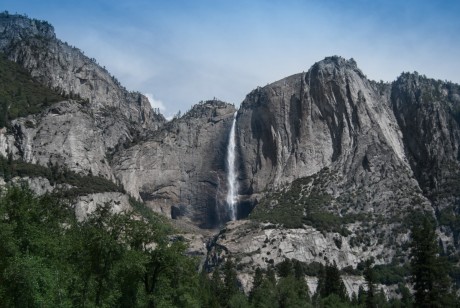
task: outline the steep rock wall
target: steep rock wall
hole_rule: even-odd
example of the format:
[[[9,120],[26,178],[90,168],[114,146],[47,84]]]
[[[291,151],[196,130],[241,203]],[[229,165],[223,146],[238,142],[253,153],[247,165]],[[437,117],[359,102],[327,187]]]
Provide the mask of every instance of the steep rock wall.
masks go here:
[[[119,153],[114,157],[113,164],[116,176],[128,192],[144,201],[152,208],[173,218],[182,218],[189,219],[200,226],[208,228],[217,226],[222,222],[228,220],[225,201],[226,187],[226,171],[225,158],[229,132],[235,110],[234,106],[216,101],[209,101],[195,106],[181,118],[173,120],[149,137],[147,141],[138,144]]]
[[[79,49],[72,47],[56,38],[53,27],[49,23],[21,16],[0,13],[0,52],[4,53],[8,59],[17,62],[27,70],[35,80],[72,98],[68,103],[86,102],[79,106],[68,106],[63,109],[63,103],[56,107],[61,114],[65,112],[71,124],[76,124],[70,129],[63,128],[52,123],[49,117],[49,110],[33,117],[32,122],[48,122],[49,129],[48,134],[62,135],[68,141],[84,138],[83,133],[88,131],[90,142],[84,147],[89,150],[79,151],[80,146],[67,146],[58,141],[55,145],[50,139],[45,145],[45,140],[27,138],[28,132],[19,119],[15,124],[15,134],[9,136],[16,138],[7,151],[23,156],[18,157],[30,162],[47,163],[46,156],[59,156],[63,162],[74,170],[85,173],[90,171],[113,179],[108,163],[105,158],[106,154],[111,154],[124,144],[128,144],[150,131],[158,129],[165,121],[163,116],[153,111],[146,97],[142,94],[128,91],[112,76],[93,59],[86,57]],[[88,163],[85,159],[80,165],[75,162],[81,156],[94,156],[85,152],[99,152]],[[39,148],[41,154],[34,156],[38,151],[29,151],[25,148]],[[26,139],[28,144],[21,144]],[[79,118],[83,120],[77,125]]]
[[[407,156],[415,176],[427,196],[434,199],[450,196],[459,196],[458,191],[460,179],[460,130],[459,126],[460,120],[459,114],[460,110],[460,86],[451,83],[433,80],[417,74],[404,73],[392,84],[392,91],[391,100],[397,120],[403,134]]]
[[[404,197],[392,196],[389,201],[387,192],[391,191],[393,195],[404,186],[419,197],[421,192],[417,182],[413,180],[411,169],[406,156],[403,137],[395,117],[390,100],[390,85],[371,83],[357,67],[355,62],[338,57],[331,57],[317,63],[305,74],[297,74],[264,87],[256,89],[247,96],[239,111],[237,125],[242,174],[240,195],[256,194],[273,189],[278,189],[291,183],[294,179],[314,175],[327,166],[334,178],[327,179],[326,192],[335,197],[348,193],[364,190],[365,203],[375,203],[377,207],[383,202],[396,204]]]
[[[391,84],[371,81],[358,69],[355,62],[338,57],[329,57],[317,63],[306,73],[296,74],[251,92],[243,102],[237,116],[237,131],[240,177],[240,199],[252,199],[256,206],[249,222],[229,222],[211,244],[207,262],[214,266],[229,257],[241,260],[242,273],[249,276],[254,268],[271,266],[291,257],[306,263],[317,262],[334,262],[341,268],[349,266],[355,268],[362,260],[373,257],[377,263],[406,262],[408,257],[406,247],[414,217],[418,214],[431,216],[439,221],[437,232],[445,252],[455,254],[459,247],[458,225],[447,220],[456,221],[459,209],[459,127],[460,93],[459,86],[451,83],[433,80],[417,74],[404,73]]]

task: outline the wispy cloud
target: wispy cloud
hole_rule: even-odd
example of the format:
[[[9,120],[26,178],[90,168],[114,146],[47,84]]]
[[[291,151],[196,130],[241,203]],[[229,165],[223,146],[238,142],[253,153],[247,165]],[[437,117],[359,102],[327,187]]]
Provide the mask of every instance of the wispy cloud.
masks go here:
[[[156,108],[160,110],[160,112],[164,113],[166,110],[166,108],[164,104],[161,100],[155,99],[153,94],[149,93],[148,93],[143,94],[147,97],[152,107],[152,108]]]
[[[398,1],[394,0],[320,1],[276,1],[254,0],[217,1],[211,0],[189,1],[154,1],[138,0],[117,2],[108,0],[68,2],[49,0],[35,4],[27,0],[14,0],[8,10],[26,13],[32,17],[49,20],[55,26],[58,36],[81,49],[101,63],[129,89],[156,95],[150,101],[163,112],[173,114],[180,110],[184,112],[197,102],[215,97],[238,105],[251,90],[295,73],[308,70],[313,63],[333,54],[354,58],[363,72],[373,79],[393,80],[403,71],[417,71],[431,77],[459,82],[460,60],[460,42],[457,38],[460,28],[460,19],[456,16],[460,8],[459,1]],[[80,22],[83,15],[86,22]]]

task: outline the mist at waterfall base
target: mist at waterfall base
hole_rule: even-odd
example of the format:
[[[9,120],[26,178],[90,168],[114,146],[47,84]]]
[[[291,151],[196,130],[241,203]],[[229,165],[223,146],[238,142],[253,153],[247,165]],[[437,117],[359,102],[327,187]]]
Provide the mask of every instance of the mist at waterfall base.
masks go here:
[[[226,198],[229,216],[230,220],[236,220],[237,218],[238,191],[237,172],[235,165],[236,154],[236,138],[235,134],[237,113],[235,111],[229,137],[227,152],[227,169],[228,167],[227,176],[227,189],[228,189]]]

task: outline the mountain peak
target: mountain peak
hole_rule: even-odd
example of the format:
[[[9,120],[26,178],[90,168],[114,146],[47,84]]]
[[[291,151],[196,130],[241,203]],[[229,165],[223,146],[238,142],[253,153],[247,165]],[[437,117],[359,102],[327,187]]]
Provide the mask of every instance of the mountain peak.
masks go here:
[[[357,64],[355,60],[352,58],[348,59],[348,60],[342,57],[337,55],[333,55],[333,56],[326,57],[322,60],[316,63],[329,64],[333,64],[337,66],[350,66],[354,68],[357,68]]]
[[[352,58],[348,59],[335,55],[333,56],[327,57],[320,61],[314,64],[309,71],[310,73],[324,75],[331,75],[335,76],[339,72],[352,71],[358,74],[362,78],[367,78],[358,67],[356,61]]]
[[[7,40],[18,40],[22,39],[26,37],[30,37],[34,36],[43,37],[49,39],[55,39],[56,37],[53,26],[48,22],[30,18],[24,15],[14,14],[10,14],[6,11],[0,13],[0,33],[8,34]],[[3,34],[1,39],[0,44],[4,44],[5,38]]]
[[[207,117],[214,117],[218,115],[224,115],[229,113],[233,113],[237,110],[234,105],[221,101],[217,99],[202,101],[192,107],[193,108],[184,115],[189,118],[192,117],[198,118]]]

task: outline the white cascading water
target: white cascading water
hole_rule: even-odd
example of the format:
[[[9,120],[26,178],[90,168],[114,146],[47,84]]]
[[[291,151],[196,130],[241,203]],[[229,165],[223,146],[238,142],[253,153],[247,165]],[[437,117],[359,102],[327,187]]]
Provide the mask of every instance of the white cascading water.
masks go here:
[[[238,193],[237,173],[235,167],[235,150],[236,146],[235,133],[236,120],[237,112],[235,112],[230,132],[228,145],[227,152],[227,161],[228,169],[227,182],[228,190],[226,199],[231,220],[236,220],[237,214],[237,191]]]

